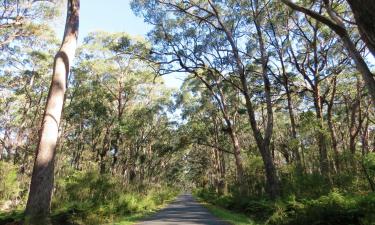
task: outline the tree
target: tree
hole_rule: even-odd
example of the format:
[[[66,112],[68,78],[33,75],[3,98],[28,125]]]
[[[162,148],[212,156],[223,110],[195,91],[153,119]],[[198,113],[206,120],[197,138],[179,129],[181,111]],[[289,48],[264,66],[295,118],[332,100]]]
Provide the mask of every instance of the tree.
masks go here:
[[[58,7],[53,8],[54,3],[50,1],[46,0],[28,0],[12,1],[5,0],[0,6],[0,49],[5,50],[8,48],[10,43],[14,43],[15,41],[24,39],[39,35],[38,33],[42,32],[46,24],[44,23],[53,18],[58,14]],[[33,22],[37,19],[41,19],[43,23]]]
[[[375,2],[370,0],[347,0],[351,8],[354,15],[355,20],[363,40],[374,56],[375,56],[375,26],[371,18],[375,18]]]
[[[216,71],[230,70],[229,73],[221,73],[221,79],[234,87],[243,95],[250,125],[258,148],[264,161],[267,180],[267,188],[270,196],[277,197],[281,190],[275,166],[270,151],[270,145],[272,137],[273,116],[270,81],[267,68],[267,56],[264,47],[257,58],[252,55],[246,54],[244,50],[239,47],[242,33],[250,36],[257,35],[257,39],[247,40],[249,45],[259,46],[264,44],[260,28],[263,15],[257,11],[261,7],[254,3],[253,8],[254,13],[251,18],[258,21],[254,24],[248,24],[242,13],[236,13],[233,9],[241,6],[234,2],[217,3],[212,1],[202,2],[187,1],[189,2],[154,1],[160,8],[160,13],[150,9],[155,6],[152,1],[134,1],[133,6],[139,11],[144,10],[148,21],[157,25],[154,33],[155,43],[159,43],[165,39],[167,48],[170,47],[171,52],[154,52],[157,57],[162,55],[171,56],[168,60],[161,63],[162,69],[166,70],[174,64],[181,68],[174,71],[184,71],[192,73],[198,69],[207,67]],[[247,68],[258,67],[257,63],[261,65],[257,69],[261,70],[262,75],[259,82],[263,82],[263,90],[260,98],[265,98],[267,111],[264,121],[265,126],[262,131],[256,118],[255,104],[251,98],[251,91],[249,81],[252,70]],[[175,14],[175,18],[161,11],[166,9]],[[181,26],[185,27],[184,31],[178,30]],[[235,26],[235,24],[247,24],[243,26]],[[241,2],[243,7],[247,7],[245,3]],[[187,51],[187,46],[192,46]],[[189,66],[191,70],[186,70]]]
[[[359,52],[356,47],[355,43],[352,41],[347,29],[343,21],[333,10],[329,0],[324,0],[324,7],[329,17],[324,16],[319,13],[309,9],[299,6],[288,0],[281,0],[288,6],[297,11],[299,11],[309,16],[326,25],[336,33],[341,39],[343,43],[349,54],[353,60],[365,83],[372,99],[372,104],[375,104],[375,79],[373,74],[370,70],[364,59]],[[366,38],[365,40],[369,41],[370,39]]]
[[[30,217],[31,223],[35,223],[38,219],[42,221],[49,215],[54,179],[54,161],[56,148],[58,137],[58,133],[62,111],[64,103],[65,94],[69,72],[74,56],[77,44],[79,20],[79,8],[80,4],[79,0],[69,0],[67,6],[67,17],[63,41],[60,49],[55,57],[52,80],[44,113],[39,142],[37,147],[29,194],[25,214]]]

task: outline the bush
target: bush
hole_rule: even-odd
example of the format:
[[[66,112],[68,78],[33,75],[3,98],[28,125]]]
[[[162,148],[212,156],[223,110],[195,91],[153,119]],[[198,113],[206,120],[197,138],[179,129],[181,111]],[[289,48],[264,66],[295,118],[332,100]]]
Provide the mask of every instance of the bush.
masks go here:
[[[17,179],[17,171],[15,166],[14,166],[10,163],[0,161],[0,206],[4,201],[14,200],[19,197],[20,191],[20,185]]]
[[[223,196],[219,196],[213,192],[205,189],[198,189],[194,192],[196,196],[208,202],[221,207],[243,213],[261,223],[272,225],[358,225],[371,225],[375,224],[375,193],[368,194],[363,196],[359,196],[345,195],[336,190],[333,191],[328,194],[315,199],[308,198],[306,199],[297,199],[294,195],[275,201],[264,199],[237,198],[229,195]]]
[[[272,216],[268,219],[267,224],[307,225],[314,224],[324,225],[348,224],[372,224],[375,222],[372,218],[375,212],[373,207],[375,203],[373,195],[374,194],[363,197],[353,196],[346,196],[337,191],[334,191],[325,196],[321,196],[320,198],[311,200],[302,200],[298,201],[294,199],[287,201],[283,201],[276,203],[276,209]]]
[[[61,224],[69,223],[78,224],[101,224],[110,222],[118,217],[138,213],[148,212],[163,204],[178,194],[178,192],[168,187],[153,188],[143,192],[136,192],[133,187],[124,188],[123,184],[114,177],[93,172],[75,172],[58,181],[56,193],[53,202],[54,220],[59,220]]]

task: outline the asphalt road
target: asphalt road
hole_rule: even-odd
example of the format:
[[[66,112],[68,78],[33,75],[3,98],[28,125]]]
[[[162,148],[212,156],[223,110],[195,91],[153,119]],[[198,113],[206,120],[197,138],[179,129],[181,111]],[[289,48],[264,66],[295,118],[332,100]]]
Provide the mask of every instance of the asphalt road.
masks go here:
[[[175,201],[154,215],[146,219],[142,222],[136,225],[198,225],[229,225],[229,223],[222,221],[214,216],[204,207],[200,204],[189,194],[183,194],[178,197]]]

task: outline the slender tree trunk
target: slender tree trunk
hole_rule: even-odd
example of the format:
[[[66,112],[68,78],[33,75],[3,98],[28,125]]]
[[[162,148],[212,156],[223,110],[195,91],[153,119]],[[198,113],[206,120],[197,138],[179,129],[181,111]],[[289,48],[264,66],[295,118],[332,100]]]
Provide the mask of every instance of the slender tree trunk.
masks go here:
[[[353,103],[348,103],[350,104],[349,109],[350,116],[349,129],[349,147],[351,154],[355,155],[356,149],[356,139],[362,127],[363,119],[362,120],[361,105],[361,87],[360,82],[361,81],[357,80],[357,93],[356,98]]]
[[[106,172],[106,163],[105,159],[108,151],[110,150],[111,144],[111,140],[110,135],[111,131],[112,123],[108,126],[110,127],[107,127],[103,142],[102,148],[99,154],[100,160],[100,165],[99,170],[100,168],[100,174],[105,174]]]
[[[215,149],[215,157],[217,161],[218,169],[217,167],[218,173],[218,187],[217,187],[219,196],[220,195],[222,195],[226,193],[225,170],[225,162],[224,153],[216,148]],[[214,118],[213,121],[215,133],[214,139],[215,143],[215,146],[219,146],[219,128],[217,120],[217,118]]]
[[[243,169],[243,165],[241,155],[241,150],[238,138],[234,127],[231,120],[227,109],[227,105],[225,96],[219,84],[215,83],[218,89],[218,95],[215,93],[211,85],[204,79],[199,75],[196,72],[195,74],[205,85],[208,88],[219,105],[219,107],[228,130],[232,143],[234,150],[235,161],[237,172],[237,176],[238,182],[240,186],[240,192],[244,191],[243,190],[243,176],[244,174]],[[213,73],[212,76],[214,77]],[[208,71],[211,72],[213,71]]]
[[[369,153],[369,119],[367,118],[366,122],[363,129],[361,131],[361,135],[362,151],[362,155],[365,155]],[[366,117],[368,117],[368,113],[367,112]]]
[[[326,137],[324,133],[323,112],[319,86],[317,83],[314,87],[314,102],[316,114],[316,117],[318,121],[319,125],[319,130],[317,134],[317,138],[319,151],[320,161],[320,171],[323,176],[328,177],[330,173],[329,168],[328,156],[327,151],[327,142]]]
[[[338,147],[337,135],[335,129],[332,119],[332,112],[334,101],[335,96],[336,92],[336,77],[333,78],[332,87],[332,92],[331,97],[328,104],[327,115],[327,121],[330,133],[333,151],[334,151],[334,157],[336,173],[340,171],[340,163]]]
[[[79,0],[68,0],[67,18],[62,46],[55,57],[52,79],[43,119],[33,170],[30,187],[29,197],[27,202],[25,214],[30,218],[30,223],[35,224],[42,224],[49,214],[54,180],[54,160],[60,120],[64,102],[64,97],[67,85],[69,71],[75,52],[77,43],[79,19]],[[38,220],[43,222],[34,222]]]
[[[267,120],[263,139],[261,136],[257,138],[259,140],[258,147],[261,153],[265,168],[267,181],[267,191],[271,198],[275,198],[281,195],[281,191],[280,182],[277,173],[276,169],[271,152],[270,145],[273,132],[273,114],[271,94],[271,84],[268,75],[268,58],[264,42],[263,37],[262,31],[260,26],[261,22],[258,17],[259,15],[257,11],[254,22],[257,32],[259,45],[261,54],[262,70],[262,74],[264,85],[264,89],[266,102]],[[257,135],[262,135],[259,131]]]
[[[229,126],[228,128],[232,142],[233,143],[235,160],[236,165],[237,169],[237,173],[238,183],[241,185],[243,185],[243,177],[244,173],[243,170],[242,159],[240,155],[240,146],[239,141],[237,135],[232,126]]]
[[[295,142],[292,147],[292,151],[294,155],[295,159],[297,163],[297,172],[301,174],[303,171],[300,152],[299,153],[299,148],[297,136],[297,130],[296,125],[295,114],[293,108],[293,104],[291,92],[290,87],[290,83],[289,78],[286,71],[283,54],[283,48],[279,45],[277,41],[275,42],[277,50],[277,51],[281,66],[282,72],[282,76],[284,80],[285,81],[281,82],[285,89],[287,97],[287,104],[290,122],[291,124],[291,129],[292,137]],[[276,34],[272,24],[272,28],[274,36],[276,37]]]
[[[255,112],[251,101],[250,92],[248,86],[245,72],[237,46],[233,38],[232,34],[223,24],[219,17],[218,13],[211,2],[209,1],[216,14],[220,24],[223,29],[230,44],[233,52],[240,79],[242,89],[241,91],[245,98],[246,108],[248,113],[249,119],[250,124],[259,150],[262,156],[263,162],[264,162],[268,188],[267,189],[269,194],[271,198],[275,198],[281,194],[281,190],[275,167],[271,155],[269,147],[269,142],[271,138],[273,121],[272,114],[272,108],[270,109],[268,104],[267,107],[267,116],[271,116],[267,118],[268,125],[265,132],[266,132],[268,136],[265,142],[260,131],[257,125],[255,117]],[[265,91],[267,92],[267,78],[263,75],[265,83]],[[267,100],[267,104],[271,103],[269,101],[270,95],[266,92]]]
[[[225,194],[227,193],[227,183],[225,179],[226,175],[226,171],[225,160],[224,152],[220,151],[219,151],[220,169],[220,174],[219,189],[220,193]]]

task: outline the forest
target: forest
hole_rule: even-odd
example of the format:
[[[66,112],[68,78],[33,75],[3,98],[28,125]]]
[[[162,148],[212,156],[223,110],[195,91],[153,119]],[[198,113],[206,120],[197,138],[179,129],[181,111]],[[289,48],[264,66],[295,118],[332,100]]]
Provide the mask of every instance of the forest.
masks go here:
[[[92,31],[79,42],[80,12],[85,6],[80,0],[2,0],[0,8],[0,224],[16,225],[105,224],[134,224],[153,215],[184,193],[189,193],[216,217],[235,225],[375,225],[375,0],[126,0],[135,15],[151,27],[145,37],[127,34],[126,30],[113,31]],[[176,75],[184,78],[179,88],[167,86],[165,81]],[[56,31],[56,23],[66,29],[60,38]],[[129,21],[118,21],[126,27]]]

